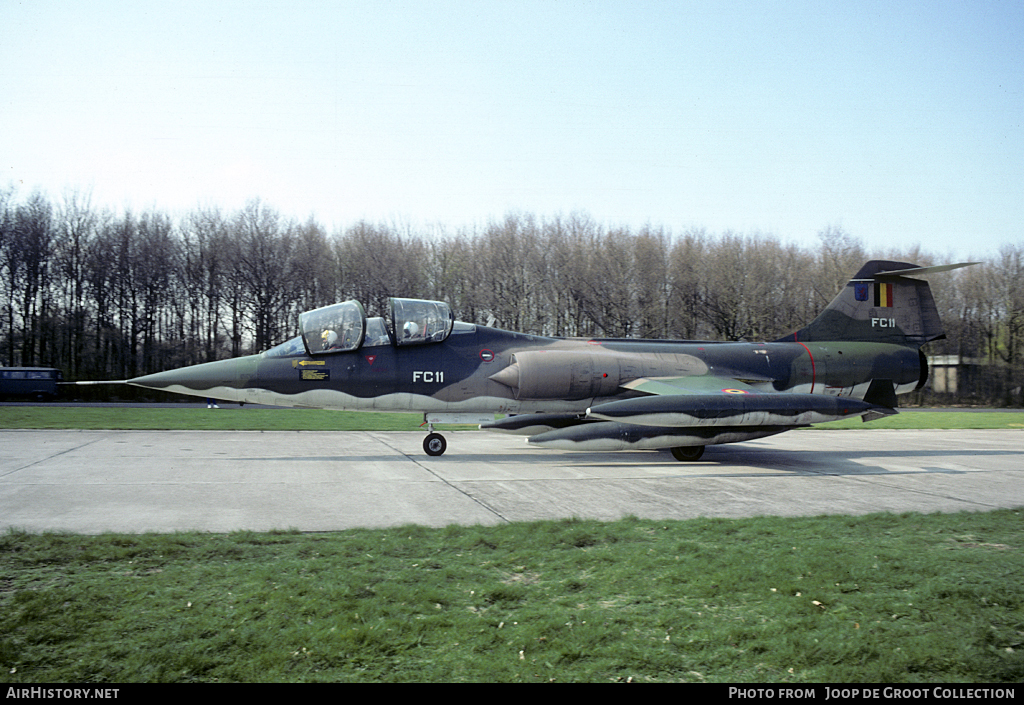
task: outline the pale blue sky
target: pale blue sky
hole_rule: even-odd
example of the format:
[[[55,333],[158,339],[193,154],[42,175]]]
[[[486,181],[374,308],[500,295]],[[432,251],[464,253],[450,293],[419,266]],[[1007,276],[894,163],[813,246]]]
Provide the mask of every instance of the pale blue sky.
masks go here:
[[[785,242],[814,245],[817,231],[837,224],[871,248],[919,245],[936,254],[983,255],[1024,237],[1024,3],[1017,1],[838,2],[524,2],[489,0],[469,2],[197,1],[0,2],[0,187],[13,182],[22,196],[37,188],[58,197],[64,189],[91,190],[94,206],[178,211],[212,203],[230,212],[253,196],[302,221],[311,215],[331,228],[364,219],[457,229],[520,212],[546,217],[582,211],[606,226],[652,224],[679,233],[691,227],[775,234]]]

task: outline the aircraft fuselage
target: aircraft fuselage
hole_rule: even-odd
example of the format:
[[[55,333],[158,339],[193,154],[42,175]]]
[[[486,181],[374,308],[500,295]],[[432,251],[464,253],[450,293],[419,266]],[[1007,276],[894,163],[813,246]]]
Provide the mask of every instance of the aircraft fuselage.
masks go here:
[[[897,395],[922,386],[928,374],[921,346],[945,336],[927,282],[913,276],[948,271],[967,264],[928,267],[877,260],[866,263],[821,314],[804,327],[776,341],[766,343],[554,338],[516,333],[455,321],[450,307],[443,302],[392,298],[389,317],[368,318],[360,302],[348,301],[300,314],[300,336],[261,354],[174,370],[128,381],[139,386],[240,402],[329,409],[422,412],[427,423],[474,422],[490,430],[527,435],[531,444],[546,447],[592,450],[672,448],[678,460],[697,460],[704,446],[759,438],[793,428],[854,416],[870,419],[896,413]],[[442,455],[446,441],[431,430],[423,446],[430,455]]]
[[[825,395],[862,399],[874,379],[892,380],[897,394],[914,389],[921,380],[922,370],[917,350],[899,345],[861,342],[759,343],[728,343],[603,339],[561,339],[527,335],[459,323],[443,343],[405,348],[382,344],[318,358],[302,353],[280,356],[264,353],[161,373],[131,381],[142,386],[231,401],[298,407],[375,411],[418,411],[428,413],[502,414],[584,412],[596,403],[640,396],[622,386],[641,378],[709,377],[715,393],[740,394],[750,390]],[[721,385],[722,377],[744,382],[743,390]]]

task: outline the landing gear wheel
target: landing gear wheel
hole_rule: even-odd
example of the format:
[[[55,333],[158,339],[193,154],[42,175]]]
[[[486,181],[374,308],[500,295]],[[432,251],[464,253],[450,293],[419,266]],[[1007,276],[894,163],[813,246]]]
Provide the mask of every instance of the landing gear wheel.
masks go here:
[[[447,445],[446,440],[441,434],[435,433],[431,433],[425,437],[423,444],[423,448],[426,453],[431,456],[441,456],[446,450]]]
[[[671,453],[676,460],[684,462],[692,462],[700,459],[704,452],[706,446],[687,446],[683,447],[676,447],[671,449]]]

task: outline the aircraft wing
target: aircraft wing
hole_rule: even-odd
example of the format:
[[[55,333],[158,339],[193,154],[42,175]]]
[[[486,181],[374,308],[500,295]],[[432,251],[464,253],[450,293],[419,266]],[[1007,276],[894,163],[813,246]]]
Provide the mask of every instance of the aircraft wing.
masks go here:
[[[706,375],[666,378],[639,378],[621,385],[624,388],[652,395],[692,395],[715,394],[738,394],[757,393],[757,389],[750,382],[771,382],[767,379],[762,379],[742,381],[735,378]]]

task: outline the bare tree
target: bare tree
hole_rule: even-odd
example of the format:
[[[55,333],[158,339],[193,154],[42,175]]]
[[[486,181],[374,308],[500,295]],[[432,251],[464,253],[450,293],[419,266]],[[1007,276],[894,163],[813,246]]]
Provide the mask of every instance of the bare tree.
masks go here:
[[[819,308],[828,304],[863,264],[867,258],[861,242],[839,226],[831,225],[818,232],[817,236],[820,242],[817,266],[811,274],[811,280]]]
[[[295,296],[294,283],[289,277],[289,264],[295,245],[294,225],[283,223],[279,214],[258,200],[253,200],[237,213],[231,225],[237,245],[234,274],[240,286],[240,304],[245,308],[252,326],[254,350],[264,350],[283,340],[285,327],[284,318]]]
[[[42,194],[34,193],[26,203],[15,209],[12,238],[8,245],[8,270],[11,275],[15,294],[10,298],[13,309],[11,320],[13,337],[13,322],[16,317],[21,320],[20,351],[20,361],[22,365],[34,365],[48,361],[50,353],[47,343],[51,340],[46,330],[53,292],[49,280],[54,235],[52,207]]]
[[[473,238],[476,266],[472,276],[476,284],[477,308],[481,314],[492,317],[497,326],[517,330],[535,329],[537,323],[537,298],[541,292],[540,279],[542,270],[539,231],[533,218],[509,213],[503,220],[490,223],[483,232]]]
[[[178,244],[172,236],[172,223],[166,215],[153,211],[141,214],[136,223],[136,246],[132,254],[132,266],[136,287],[136,300],[140,303],[137,322],[137,334],[141,336],[141,359],[138,366],[147,373],[157,371],[166,367],[168,345],[175,345],[168,333],[172,328],[168,317],[174,307],[174,275],[179,269],[178,257],[179,251]]]
[[[311,218],[305,223],[295,229],[295,243],[289,275],[295,284],[297,297],[298,313],[323,306],[333,302],[338,290],[336,257],[323,228]],[[294,324],[297,329],[297,316]]]
[[[5,342],[6,364],[14,365],[15,356],[15,333],[14,322],[15,300],[17,289],[16,278],[21,265],[20,256],[14,245],[14,237],[15,207],[13,203],[13,186],[0,190],[0,297],[2,297],[2,308],[4,331],[3,337]]]
[[[581,290],[580,303],[581,309],[594,325],[598,334],[611,337],[633,337],[636,325],[637,311],[635,291],[637,282],[633,250],[634,240],[628,229],[618,228],[601,235],[594,234],[581,254],[586,268],[584,276],[577,282]]]
[[[590,293],[588,254],[591,250],[599,231],[595,222],[585,214],[576,212],[564,219],[560,217],[548,223],[544,231],[548,252],[548,275],[544,283],[551,312],[549,317],[551,321],[550,334],[582,337],[594,335],[595,331],[594,323],[587,312]]]
[[[360,222],[336,236],[334,244],[338,272],[339,290],[345,298],[355,298],[365,306],[369,315],[383,315],[388,313],[388,304],[391,297],[423,298],[428,288],[424,270],[429,259],[427,249],[419,238],[409,235],[404,237],[392,227]]]
[[[194,211],[186,216],[181,228],[181,251],[179,277],[184,287],[188,311],[185,340],[186,354],[194,358],[193,362],[204,362],[218,359],[222,311],[226,294],[228,273],[227,259],[230,254],[228,224],[218,209],[210,208]]]
[[[475,254],[472,249],[472,244],[467,236],[451,236],[441,232],[427,242],[425,246],[428,262],[426,267],[429,284],[427,296],[433,300],[447,301],[462,320],[474,321],[478,318],[476,288],[478,283],[475,276],[474,265]]]
[[[668,294],[669,290],[668,249],[667,237],[661,229],[656,230],[647,226],[635,238],[632,250],[634,287],[636,300],[636,336],[643,338],[663,338],[668,336]]]
[[[741,340],[751,335],[750,313],[748,305],[749,292],[748,287],[754,283],[747,276],[748,266],[743,236],[727,231],[711,246],[705,259],[706,264],[702,285],[702,316],[712,328],[720,340]]]
[[[87,252],[96,234],[98,215],[92,207],[90,197],[76,192],[67,192],[56,218],[56,238],[55,261],[59,274],[58,280],[62,295],[62,306],[66,332],[65,341],[61,355],[65,376],[74,379],[81,374],[86,350],[89,309],[87,302]]]
[[[703,306],[703,288],[701,284],[706,254],[707,233],[702,229],[688,231],[675,241],[669,253],[667,306],[669,320],[666,335],[679,337],[685,339],[695,339],[701,336],[700,328]]]
[[[1024,382],[1022,352],[1024,345],[1024,290],[1020,284],[1024,279],[1024,246],[1016,244],[1000,247],[999,256],[989,270],[993,298],[999,307],[996,317],[997,323],[996,332],[991,341],[991,349],[1004,366],[1003,402],[1007,405],[1017,404],[1024,404]]]

